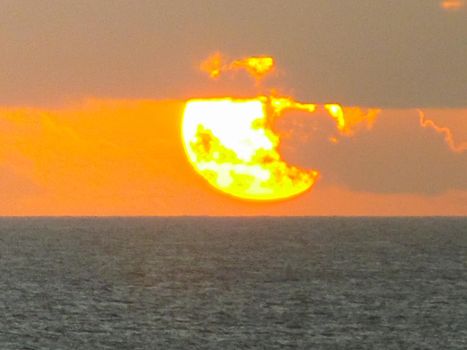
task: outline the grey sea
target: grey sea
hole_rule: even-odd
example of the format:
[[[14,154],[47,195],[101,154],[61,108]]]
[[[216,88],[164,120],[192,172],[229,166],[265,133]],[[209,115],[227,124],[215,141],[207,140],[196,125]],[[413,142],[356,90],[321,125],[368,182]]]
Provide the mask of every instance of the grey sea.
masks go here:
[[[423,349],[467,349],[467,218],[328,218],[1,218],[0,224],[0,349]]]

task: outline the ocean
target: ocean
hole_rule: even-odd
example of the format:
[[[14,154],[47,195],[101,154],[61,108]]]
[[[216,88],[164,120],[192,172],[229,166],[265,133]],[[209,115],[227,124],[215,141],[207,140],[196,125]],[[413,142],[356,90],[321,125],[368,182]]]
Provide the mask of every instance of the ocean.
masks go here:
[[[343,218],[337,217],[303,218],[0,218],[0,349],[332,349],[467,349],[467,218]]]

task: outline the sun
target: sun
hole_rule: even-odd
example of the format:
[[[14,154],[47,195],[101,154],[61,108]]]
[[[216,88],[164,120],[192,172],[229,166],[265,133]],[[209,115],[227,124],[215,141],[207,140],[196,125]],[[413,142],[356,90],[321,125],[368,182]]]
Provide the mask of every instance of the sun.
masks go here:
[[[265,201],[282,200],[297,196],[311,189],[320,175],[317,170],[305,170],[287,163],[278,152],[280,138],[270,127],[273,121],[281,116],[285,110],[301,111],[310,114],[320,110],[326,113],[335,123],[338,136],[351,137],[358,129],[371,127],[380,110],[374,109],[363,110],[357,107],[344,107],[335,103],[320,104],[296,102],[293,98],[278,95],[273,88],[269,93],[244,99],[230,97],[218,98],[191,99],[186,102],[182,122],[182,140],[188,160],[196,171],[215,188],[229,195],[246,200]],[[217,52],[201,63],[200,69],[208,74],[210,78],[216,80],[225,75],[245,72],[255,80],[255,86],[260,88],[263,78],[275,72],[275,59],[269,56],[255,56],[232,60]],[[339,142],[337,135],[332,135],[327,139],[334,144]]]
[[[213,186],[219,190],[230,195],[241,199],[263,201],[281,200],[296,196],[310,189],[318,178],[318,172],[310,170],[304,170],[288,164],[283,160],[278,152],[279,138],[268,126],[273,115],[279,113],[285,108],[296,108],[301,106],[292,104],[285,105],[285,99],[274,99],[261,96],[249,99],[235,99],[231,98],[213,99],[196,99],[187,101],[184,112],[182,127],[182,139],[187,156],[194,169]],[[306,106],[311,109],[312,105]]]

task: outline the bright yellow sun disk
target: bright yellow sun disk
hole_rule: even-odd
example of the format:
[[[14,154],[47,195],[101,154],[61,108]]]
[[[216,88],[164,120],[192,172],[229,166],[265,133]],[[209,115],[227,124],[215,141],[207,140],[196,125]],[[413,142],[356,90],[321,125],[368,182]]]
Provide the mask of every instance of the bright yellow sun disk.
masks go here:
[[[250,101],[242,103],[236,103],[226,100],[213,102],[200,101],[190,103],[190,107],[187,111],[192,118],[187,118],[184,132],[188,133],[193,136],[197,133],[199,127],[203,126],[219,139],[225,147],[232,150],[242,161],[249,162],[258,149],[271,150],[274,146],[273,139],[268,138],[263,130],[251,127],[255,121],[263,118],[263,107],[261,101]]]
[[[201,99],[188,101],[185,108],[182,129],[182,137],[187,155],[195,170],[199,173],[212,185],[220,190],[237,197],[254,200],[275,200],[288,198],[299,194],[309,189],[315,181],[319,173],[312,171],[304,171],[289,165],[282,160],[277,150],[279,139],[267,126],[267,105],[270,101],[264,97],[259,97],[254,99],[238,100],[228,98],[222,99]]]

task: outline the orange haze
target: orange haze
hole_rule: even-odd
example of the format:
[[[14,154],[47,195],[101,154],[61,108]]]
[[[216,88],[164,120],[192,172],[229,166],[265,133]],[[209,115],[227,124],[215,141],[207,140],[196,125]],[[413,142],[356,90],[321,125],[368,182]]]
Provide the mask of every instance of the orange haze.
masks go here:
[[[354,191],[343,184],[319,183],[313,191],[299,198],[279,203],[258,204],[240,201],[221,194],[214,190],[194,171],[187,161],[180,138],[180,126],[184,105],[184,101],[92,100],[83,104],[62,109],[50,110],[31,108],[0,108],[0,215],[7,215],[314,215],[409,215],[450,214],[467,215],[467,191],[453,190],[435,195],[366,193]],[[454,136],[465,140],[467,136],[465,131]],[[444,136],[440,135],[441,148]],[[313,149],[304,152],[321,152]],[[325,179],[333,174],[324,174]]]
[[[440,3],[441,8],[447,11],[456,11],[462,9],[465,5],[464,0],[445,0]]]

